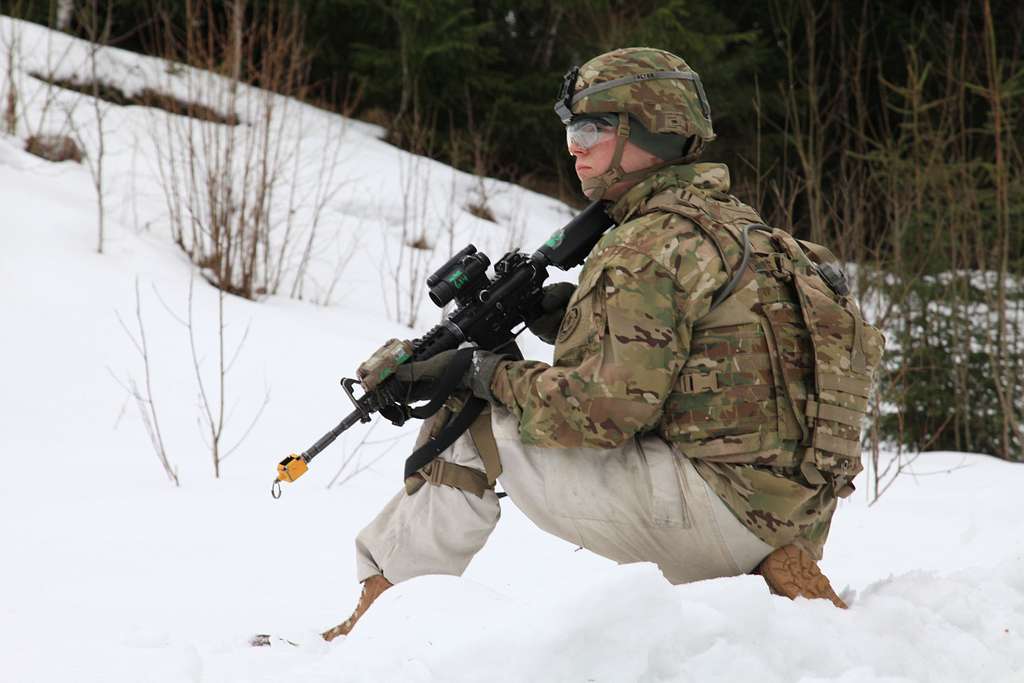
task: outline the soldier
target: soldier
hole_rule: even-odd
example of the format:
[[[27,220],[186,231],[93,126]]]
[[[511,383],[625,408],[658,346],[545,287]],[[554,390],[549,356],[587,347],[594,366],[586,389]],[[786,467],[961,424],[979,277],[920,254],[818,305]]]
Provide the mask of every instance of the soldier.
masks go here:
[[[708,102],[698,74],[676,55],[653,48],[628,48],[602,54],[567,74],[555,109],[566,127],[568,148],[586,196],[604,202],[618,226],[605,234],[587,258],[576,287],[562,283],[545,288],[545,313],[530,329],[555,346],[553,365],[478,350],[463,382],[465,389],[491,402],[491,412],[407,484],[356,539],[358,578],[365,587],[353,615],[322,635],[327,640],[347,634],[376,597],[395,583],[426,574],[461,574],[496,525],[500,512],[493,482],[499,477],[508,496],[542,529],[618,562],[654,562],[672,584],[759,571],[774,593],[842,602],[817,567],[839,497],[849,494],[860,467],[859,428],[883,341],[876,329],[864,323],[828,250],[766,227],[757,212],[731,195],[726,165],[694,162],[714,135]],[[426,398],[454,351],[397,370],[413,400]],[[439,426],[426,424],[421,439]]]

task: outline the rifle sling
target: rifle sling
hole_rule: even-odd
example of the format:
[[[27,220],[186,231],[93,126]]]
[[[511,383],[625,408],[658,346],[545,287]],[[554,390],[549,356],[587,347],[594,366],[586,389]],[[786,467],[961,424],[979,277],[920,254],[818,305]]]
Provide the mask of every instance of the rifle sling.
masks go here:
[[[470,397],[465,406],[441,431],[438,435],[413,452],[406,461],[404,478],[409,478],[439,455],[452,444],[465,432],[479,415],[487,403],[486,401],[477,397]]]

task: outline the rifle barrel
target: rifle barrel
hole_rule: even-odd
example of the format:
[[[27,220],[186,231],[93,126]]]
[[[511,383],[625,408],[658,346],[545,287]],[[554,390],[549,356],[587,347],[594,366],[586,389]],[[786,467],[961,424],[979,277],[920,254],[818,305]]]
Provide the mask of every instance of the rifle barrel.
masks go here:
[[[328,446],[335,440],[345,431],[357,423],[360,422],[364,413],[358,410],[354,410],[347,416],[335,427],[323,436],[300,456],[307,463]]]

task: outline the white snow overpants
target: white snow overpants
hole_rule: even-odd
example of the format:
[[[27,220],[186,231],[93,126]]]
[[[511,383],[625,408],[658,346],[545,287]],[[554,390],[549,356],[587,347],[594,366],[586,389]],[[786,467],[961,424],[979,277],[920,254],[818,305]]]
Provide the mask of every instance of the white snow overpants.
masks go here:
[[[517,419],[505,409],[492,408],[492,425],[503,468],[499,481],[509,497],[540,529],[620,563],[653,562],[672,584],[747,573],[773,550],[745,528],[707,485],[686,458],[677,455],[660,439],[653,435],[612,450],[583,448],[549,449],[524,446],[519,439]],[[380,573],[393,583],[428,574],[461,575],[474,555],[481,549],[500,517],[499,500],[492,490],[480,497],[451,487],[425,484],[413,496],[400,491],[356,538],[358,581]],[[442,455],[443,459],[483,471],[483,463],[467,432]]]

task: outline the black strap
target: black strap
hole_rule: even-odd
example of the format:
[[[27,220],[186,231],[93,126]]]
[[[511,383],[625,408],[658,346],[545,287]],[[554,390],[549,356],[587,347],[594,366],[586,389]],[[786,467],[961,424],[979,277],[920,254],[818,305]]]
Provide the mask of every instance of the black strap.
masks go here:
[[[458,439],[478,417],[488,402],[476,396],[470,396],[462,410],[437,435],[411,454],[406,460],[404,478],[407,479],[438,456]],[[471,347],[458,350],[455,357],[438,383],[438,392],[428,404],[419,409],[425,411],[440,400],[440,404],[425,416],[428,417],[438,410],[464,375],[476,349]],[[494,347],[494,351],[501,351],[513,360],[521,360],[523,356],[513,337]],[[461,371],[457,370],[457,366],[464,366]],[[499,493],[498,498],[504,497],[504,493]],[[455,375],[453,380],[448,375]]]
[[[487,402],[477,397],[471,397],[458,415],[445,426],[438,435],[430,440],[418,449],[406,460],[404,477],[408,478],[412,476],[421,468],[433,460],[458,439],[480,414]]]

